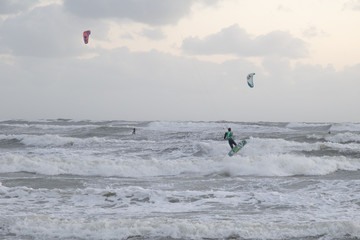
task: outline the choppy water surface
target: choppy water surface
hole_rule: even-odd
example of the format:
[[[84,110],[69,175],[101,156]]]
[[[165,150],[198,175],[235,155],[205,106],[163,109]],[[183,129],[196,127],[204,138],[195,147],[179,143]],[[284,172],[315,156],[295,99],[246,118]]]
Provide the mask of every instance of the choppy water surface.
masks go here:
[[[36,121],[14,120],[0,121],[0,239],[206,239],[360,239],[360,124],[350,123],[249,123],[227,122],[166,122],[78,121],[61,119]],[[231,127],[237,140],[246,138],[248,143],[235,157],[226,156],[230,149],[223,137],[227,127]],[[132,134],[132,128],[136,128],[136,135]]]

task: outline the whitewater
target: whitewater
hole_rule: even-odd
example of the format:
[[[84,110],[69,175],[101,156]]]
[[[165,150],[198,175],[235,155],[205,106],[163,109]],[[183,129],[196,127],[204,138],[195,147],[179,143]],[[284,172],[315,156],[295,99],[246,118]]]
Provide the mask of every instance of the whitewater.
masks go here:
[[[251,122],[129,121],[84,121],[65,119],[48,120],[0,120],[0,239],[20,240],[45,239],[196,239],[290,239],[327,240],[360,239],[360,123],[354,123]],[[228,127],[232,128],[236,141],[246,138],[247,144],[236,156],[228,157],[230,147],[223,137]],[[134,127],[137,134],[131,134]]]

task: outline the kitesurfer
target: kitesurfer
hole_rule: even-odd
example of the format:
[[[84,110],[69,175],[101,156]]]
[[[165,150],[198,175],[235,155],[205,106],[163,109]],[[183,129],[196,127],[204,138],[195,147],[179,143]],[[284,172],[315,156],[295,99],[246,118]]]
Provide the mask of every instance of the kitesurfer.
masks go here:
[[[237,145],[235,141],[234,141],[232,137],[233,137],[233,135],[231,131],[231,128],[228,128],[228,132],[225,133],[224,138],[225,139],[227,139],[229,144],[231,148],[232,150],[235,144],[236,147]]]

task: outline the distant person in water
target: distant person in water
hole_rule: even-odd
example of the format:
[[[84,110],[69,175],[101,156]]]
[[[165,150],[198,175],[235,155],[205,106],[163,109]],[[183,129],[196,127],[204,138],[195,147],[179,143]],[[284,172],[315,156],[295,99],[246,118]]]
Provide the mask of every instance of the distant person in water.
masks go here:
[[[135,134],[136,130],[137,129],[133,128],[132,134]]]
[[[228,128],[228,132],[225,133],[224,138],[225,139],[227,139],[229,144],[231,148],[232,150],[234,146],[237,146],[236,142],[234,141],[232,137],[233,137],[233,135],[231,131],[231,128]]]

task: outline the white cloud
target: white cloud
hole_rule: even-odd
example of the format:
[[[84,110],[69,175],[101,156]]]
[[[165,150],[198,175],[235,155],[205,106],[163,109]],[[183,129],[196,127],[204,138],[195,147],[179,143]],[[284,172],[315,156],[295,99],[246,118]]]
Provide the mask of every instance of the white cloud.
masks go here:
[[[293,12],[293,10],[288,7],[284,6],[285,5],[280,4],[277,9],[278,11],[287,12]]]
[[[318,37],[328,36],[328,34],[326,34],[323,30],[318,28],[314,26],[310,26],[312,27],[309,27],[303,31],[303,36],[307,38],[311,38]]]
[[[220,31],[220,32],[209,36],[203,39],[195,38],[188,38],[183,41],[182,49],[187,53],[203,55],[222,54],[230,54],[249,57],[256,56],[270,56],[272,55],[293,58],[307,57],[308,53],[305,42],[303,40],[293,37],[289,33],[281,31],[274,31],[267,34],[254,37],[250,36],[245,30],[236,25],[231,26]]]
[[[146,37],[152,40],[158,40],[165,39],[166,37],[166,36],[163,31],[162,31],[159,29],[144,29],[141,33],[141,35]]]

